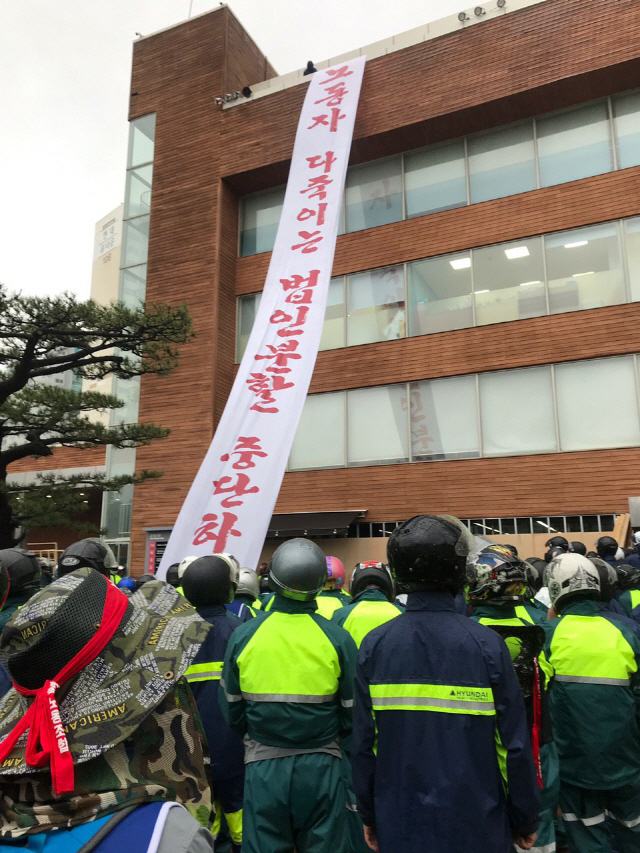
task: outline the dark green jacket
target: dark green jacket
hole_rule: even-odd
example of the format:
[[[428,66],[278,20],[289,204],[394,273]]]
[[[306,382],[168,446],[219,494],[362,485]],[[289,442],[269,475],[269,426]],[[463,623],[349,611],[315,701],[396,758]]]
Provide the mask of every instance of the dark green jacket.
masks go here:
[[[34,589],[26,593],[21,593],[14,596],[10,595],[8,597],[5,604],[0,613],[0,633],[4,628],[4,627],[18,609],[22,607],[32,596],[38,590]]]
[[[560,759],[560,778],[569,784],[588,789],[612,789],[637,781],[640,774],[640,635],[636,625],[630,620],[602,609],[598,602],[581,600],[569,604],[558,618],[547,623],[547,639],[541,662],[551,680],[550,703],[554,733]]]
[[[259,744],[286,749],[313,749],[330,744],[351,731],[356,648],[351,636],[342,628],[317,615],[315,602],[298,602],[276,595],[271,609],[264,616],[250,620],[236,629],[230,639],[224,661],[219,699],[222,712],[233,730]]]
[[[626,615],[638,622],[640,622],[640,589],[633,589],[622,592],[618,597],[618,601]]]
[[[389,602],[385,595],[378,589],[364,589],[351,603],[337,610],[332,617],[332,621],[346,629],[351,635],[359,649],[364,638],[370,631],[379,626],[402,614],[402,609],[395,604]]]

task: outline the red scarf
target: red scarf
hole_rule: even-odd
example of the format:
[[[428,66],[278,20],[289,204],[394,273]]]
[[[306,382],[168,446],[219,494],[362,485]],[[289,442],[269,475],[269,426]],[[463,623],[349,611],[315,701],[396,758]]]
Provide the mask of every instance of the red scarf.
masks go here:
[[[13,681],[14,688],[23,696],[35,696],[34,700],[24,715],[0,744],[0,763],[6,759],[23,733],[29,729],[26,748],[26,763],[33,767],[43,767],[49,762],[55,796],[72,792],[74,788],[74,772],[73,761],[55,695],[60,686],[76,675],[98,656],[115,634],[120,625],[128,604],[128,598],[110,582],[107,587],[104,609],[99,628],[89,641],[63,668],[53,679],[46,681],[42,687],[34,690],[25,688]]]

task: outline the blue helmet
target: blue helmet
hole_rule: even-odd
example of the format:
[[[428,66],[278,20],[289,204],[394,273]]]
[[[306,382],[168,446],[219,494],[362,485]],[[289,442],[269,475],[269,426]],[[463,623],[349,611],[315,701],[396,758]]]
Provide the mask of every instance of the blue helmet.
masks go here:
[[[119,581],[117,585],[119,589],[134,591],[136,588],[136,583],[134,579],[130,577],[126,577]]]

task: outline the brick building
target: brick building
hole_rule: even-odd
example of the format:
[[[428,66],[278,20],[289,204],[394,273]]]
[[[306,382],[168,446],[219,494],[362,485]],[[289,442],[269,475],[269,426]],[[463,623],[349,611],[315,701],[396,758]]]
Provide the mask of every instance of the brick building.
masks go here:
[[[346,536],[323,545],[349,561],[381,555],[394,523],[419,512],[450,512],[470,521],[474,531],[520,543],[528,553],[537,553],[552,530],[591,544],[601,530],[610,530],[639,489],[640,217],[640,9],[636,0],[593,0],[578,7],[570,0],[490,0],[481,16],[471,10],[358,50],[368,58],[356,126],[323,338],[308,399],[270,530],[267,552],[285,535]],[[128,390],[128,416],[171,427],[171,437],[106,464],[162,470],[163,480],[136,488],[132,503],[131,542],[134,572],[160,552],[222,412],[258,303],[274,239],[305,83],[302,71],[278,77],[227,6],[134,43],[130,115],[132,121],[120,296],[188,304],[198,338],[184,348],[179,369],[167,378],[148,377]],[[249,85],[253,93],[220,106],[213,99]],[[113,541],[128,542],[127,529],[110,532]]]

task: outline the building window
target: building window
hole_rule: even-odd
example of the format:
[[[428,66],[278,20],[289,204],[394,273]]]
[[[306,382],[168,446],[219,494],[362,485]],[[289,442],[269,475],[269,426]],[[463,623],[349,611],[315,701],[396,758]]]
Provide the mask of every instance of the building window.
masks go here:
[[[348,277],[348,315],[347,342],[350,346],[405,337],[405,294],[403,265],[399,265],[371,271]]]
[[[610,171],[613,167],[608,110],[606,100],[586,105],[579,108],[537,119],[536,123],[541,187],[545,187],[588,177]]]
[[[409,458],[408,413],[406,384],[357,389],[347,393],[347,417],[348,465],[406,462]]]
[[[150,210],[151,198],[151,191],[153,171],[153,165],[149,164],[141,167],[129,170],[127,174],[127,182],[125,192],[125,202],[124,219],[148,214]]]
[[[156,118],[156,114],[148,114],[148,115],[132,120],[130,124],[129,149],[127,168],[130,169],[153,161],[154,157]]]
[[[546,314],[546,305],[542,243],[540,237],[485,247],[472,252],[476,326],[523,319]]]
[[[626,250],[626,257],[628,265],[630,292],[630,297],[631,301],[636,301],[640,300],[640,218],[634,218],[624,222],[624,242]]]
[[[412,154],[405,155],[405,174],[406,216],[410,218],[466,205],[467,199],[464,140],[462,139],[443,145],[434,147]]]
[[[640,165],[640,91],[619,96],[612,99],[618,164],[619,169]]]
[[[410,387],[411,446],[413,460],[455,459],[476,457],[480,455],[480,448],[476,380],[475,376],[459,376],[450,378],[412,383]]]
[[[240,253],[242,257],[259,253],[270,251],[274,246],[278,226],[284,202],[285,188],[281,187],[271,191],[247,197],[243,200],[242,209],[242,220]]]
[[[602,307],[627,301],[620,247],[618,223],[614,222],[545,236],[550,313],[556,313]]]
[[[401,157],[394,157],[350,169],[347,175],[345,195],[346,203],[346,231],[351,232],[383,225],[403,219],[402,199]]]
[[[638,356],[625,356],[451,377],[308,396],[290,457],[289,469],[318,468],[533,454],[625,447],[640,445],[640,421],[636,375]],[[514,533],[530,532],[531,519],[516,520]]]
[[[143,216],[124,221],[123,249],[122,254],[122,266],[127,267],[142,264],[146,264],[148,255],[149,238],[150,216]]]
[[[557,446],[550,367],[502,371],[480,375],[479,380],[480,402],[483,444],[483,456],[501,456],[526,453],[544,453],[556,451]]]
[[[290,456],[289,463],[290,470],[317,468],[339,467],[345,465],[345,392],[311,395],[307,397]]]
[[[414,336],[463,328],[473,326],[471,256],[469,252],[433,258],[408,264],[409,302],[409,335]]]
[[[640,443],[640,424],[638,416],[637,387],[633,355],[620,358],[613,358],[556,365],[555,369],[561,449],[565,451],[599,448],[632,446]]]
[[[345,277],[339,277],[331,280],[329,287],[327,303],[323,329],[319,347],[320,351],[344,347],[346,343],[346,316],[345,293]]]
[[[468,137],[469,183],[471,204],[533,190],[537,186],[532,122],[504,128],[500,130]]]
[[[244,354],[255,320],[261,300],[262,293],[252,294],[240,298],[238,306],[236,346],[236,358],[239,363]]]

